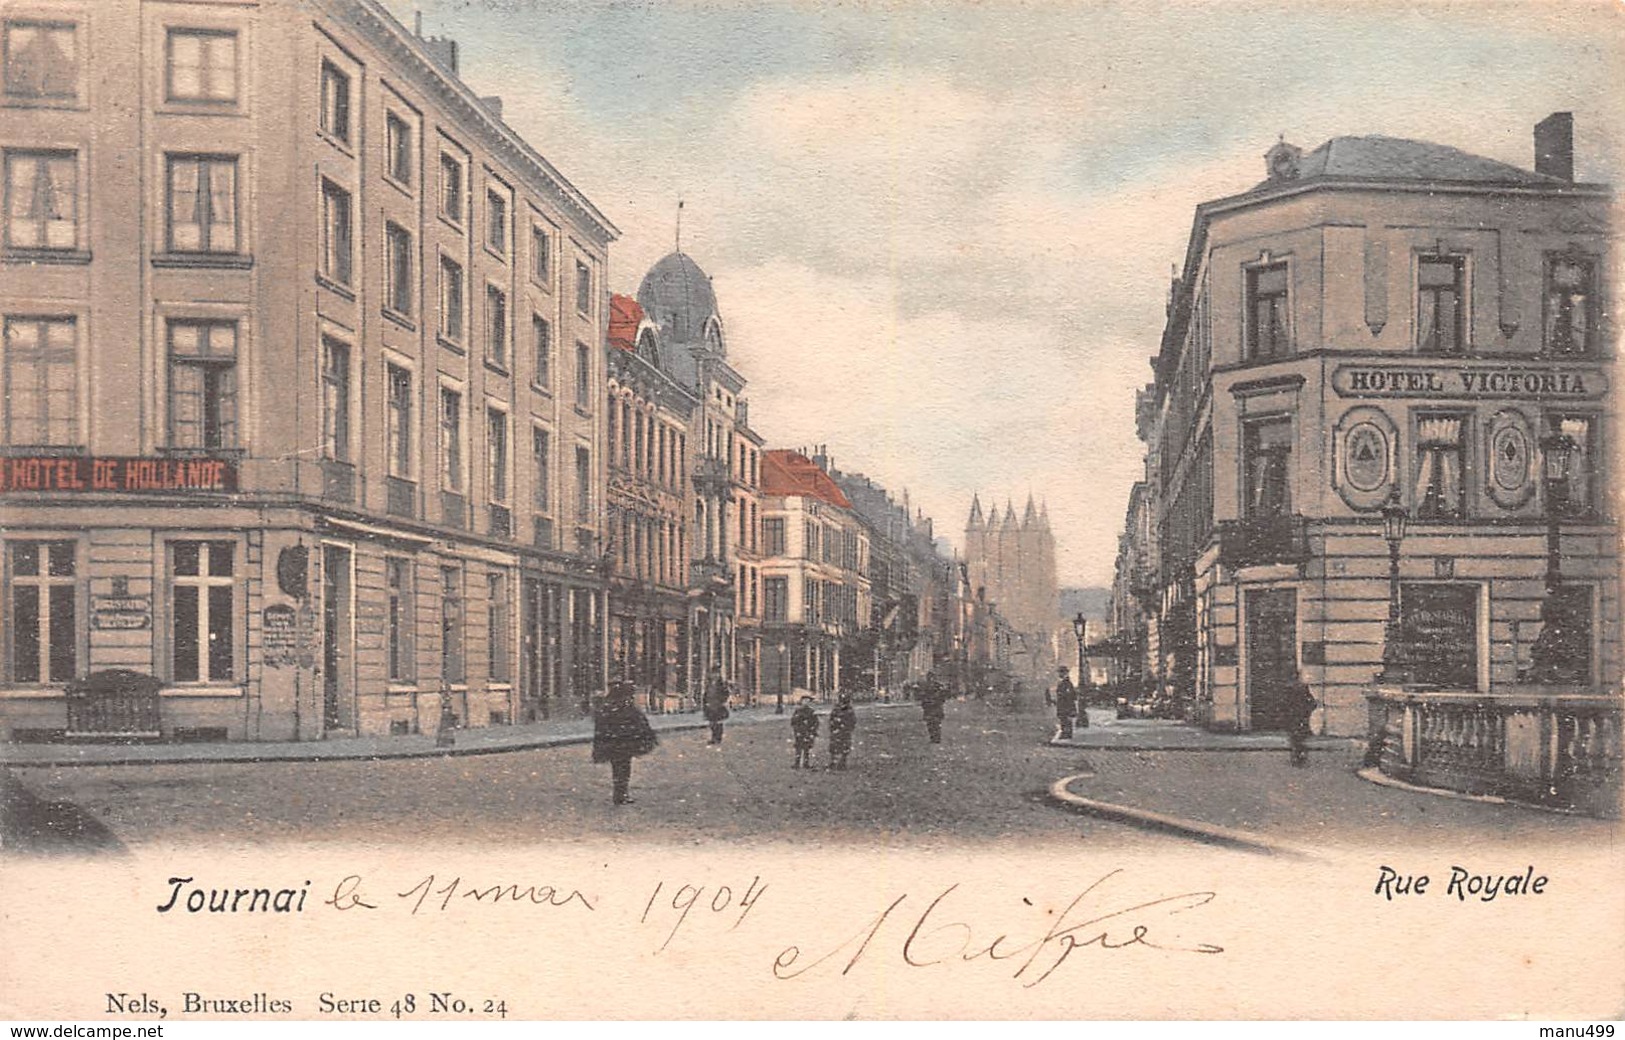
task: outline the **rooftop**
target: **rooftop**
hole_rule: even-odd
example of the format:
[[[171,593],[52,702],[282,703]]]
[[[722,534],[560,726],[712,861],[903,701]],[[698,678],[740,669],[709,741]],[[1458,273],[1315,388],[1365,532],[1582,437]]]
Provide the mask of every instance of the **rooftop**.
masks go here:
[[[816,498],[844,509],[852,509],[852,504],[832,478],[820,467],[805,455],[790,449],[771,449],[763,454],[761,462],[761,485],[763,494],[790,497],[796,496]]]

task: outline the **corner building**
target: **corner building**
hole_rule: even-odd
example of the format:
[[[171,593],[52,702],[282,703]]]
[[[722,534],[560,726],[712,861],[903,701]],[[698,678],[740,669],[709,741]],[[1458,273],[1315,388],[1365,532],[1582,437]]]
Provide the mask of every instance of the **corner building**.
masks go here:
[[[29,2],[3,8],[0,125],[7,198],[0,292],[7,398],[3,420],[4,651],[0,722],[8,736],[144,736],[174,739],[316,739],[336,734],[433,732],[445,712],[466,727],[584,710],[604,677],[602,408],[606,261],[615,228],[558,170],[502,122],[500,99],[479,97],[459,79],[456,42],[417,37],[373,0]],[[155,675],[162,691],[151,701],[69,705],[70,680],[114,667]]]
[[[1285,691],[1300,669],[1321,706],[1316,731],[1357,736],[1367,732],[1367,694],[1383,664],[1391,585],[1383,510],[1398,508],[1408,523],[1399,544],[1397,648],[1410,687],[1469,702],[1512,694],[1528,674],[1543,615],[1549,532],[1556,521],[1563,596],[1585,630],[1569,658],[1571,691],[1617,690],[1621,681],[1618,530],[1610,509],[1613,338],[1604,303],[1613,258],[1607,187],[1573,182],[1570,121],[1562,113],[1538,127],[1533,172],[1433,144],[1382,137],[1338,137],[1305,154],[1283,141],[1267,154],[1268,179],[1246,193],[1200,205],[1155,366],[1154,421],[1144,425],[1157,527],[1156,624],[1160,673],[1196,716],[1217,729],[1281,729]],[[1559,500],[1543,477],[1542,444],[1563,434],[1574,448]]]

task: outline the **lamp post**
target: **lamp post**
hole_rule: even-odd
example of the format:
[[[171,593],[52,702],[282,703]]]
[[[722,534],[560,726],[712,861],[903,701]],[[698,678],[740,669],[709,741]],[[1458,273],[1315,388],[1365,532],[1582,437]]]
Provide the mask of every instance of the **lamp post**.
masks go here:
[[[790,684],[790,664],[787,652],[788,646],[782,641],[777,644],[778,655],[783,667],[783,683],[777,686],[777,693],[775,714],[783,715],[785,694]]]
[[[1555,430],[1540,440],[1546,497],[1547,545],[1545,576],[1545,593],[1541,608],[1541,630],[1532,649],[1531,675],[1535,682],[1552,683],[1566,678],[1571,670],[1564,659],[1569,625],[1560,596],[1562,585],[1560,546],[1560,518],[1569,501],[1569,469],[1576,442],[1559,430]]]
[[[1397,481],[1387,502],[1381,509],[1383,533],[1389,552],[1389,594],[1388,617],[1385,625],[1382,670],[1377,680],[1384,685],[1401,685],[1408,680],[1401,638],[1400,607],[1400,550],[1408,522],[1408,514],[1401,498]]]
[[[1085,645],[1087,633],[1087,620],[1080,610],[1072,621],[1078,649],[1078,724],[1086,728],[1089,724],[1087,713],[1087,700],[1088,682],[1085,655]]]

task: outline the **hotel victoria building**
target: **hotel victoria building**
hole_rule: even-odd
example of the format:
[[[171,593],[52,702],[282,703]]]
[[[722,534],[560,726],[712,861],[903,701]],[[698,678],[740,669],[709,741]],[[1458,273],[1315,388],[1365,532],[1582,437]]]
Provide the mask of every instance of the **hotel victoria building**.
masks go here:
[[[1216,728],[1281,729],[1286,690],[1300,673],[1321,705],[1316,730],[1348,736],[1366,733],[1373,680],[1479,700],[1513,694],[1537,677],[1576,693],[1620,687],[1618,530],[1609,509],[1613,334],[1603,303],[1612,246],[1609,189],[1572,181],[1572,122],[1560,113],[1537,127],[1534,172],[1431,144],[1380,137],[1338,137],[1305,154],[1283,141],[1267,154],[1268,179],[1245,193],[1198,206],[1183,271],[1172,285],[1166,329],[1138,415],[1148,459],[1122,541],[1117,612],[1140,657],[1127,671],[1156,681],[1193,716]]]
[[[604,679],[607,553],[604,510],[606,255],[615,230],[596,208],[502,122],[499,99],[477,97],[458,79],[456,44],[412,35],[372,0],[159,3],[28,0],[4,5],[0,131],[6,197],[0,304],[4,327],[4,648],[0,719],[7,737],[114,730],[208,739],[316,739],[328,734],[433,731],[444,711],[475,727],[582,710]],[[123,668],[158,678],[158,697],[114,720],[72,709],[68,679]]]

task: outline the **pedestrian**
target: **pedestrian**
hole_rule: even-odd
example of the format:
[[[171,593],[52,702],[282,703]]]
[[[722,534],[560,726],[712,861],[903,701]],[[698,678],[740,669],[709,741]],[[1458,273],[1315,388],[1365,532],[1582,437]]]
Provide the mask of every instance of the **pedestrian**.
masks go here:
[[[847,770],[847,759],[852,747],[853,735],[857,723],[856,714],[849,694],[841,693],[829,717],[829,737],[830,769],[842,771]]]
[[[1067,668],[1063,665],[1059,670],[1059,678],[1056,684],[1054,694],[1055,709],[1059,725],[1059,739],[1072,739],[1074,720],[1078,710],[1077,691],[1072,682]]]
[[[942,741],[942,726],[945,714],[944,703],[947,698],[947,691],[936,679],[934,675],[929,674],[920,692],[919,698],[930,742],[939,745]]]
[[[1313,711],[1319,706],[1301,672],[1287,691],[1286,711],[1288,724],[1288,736],[1291,765],[1305,768],[1309,763],[1307,741],[1311,733],[1310,721]]]
[[[820,724],[820,720],[813,707],[813,697],[805,694],[801,699],[800,704],[792,714],[791,723],[795,753],[795,760],[793,768],[811,768],[811,758]]]
[[[704,695],[703,713],[710,726],[710,745],[721,745],[723,737],[723,723],[730,715],[728,704],[729,694],[727,683],[723,678],[720,667],[715,667],[711,673],[710,680]]]
[[[612,683],[604,700],[594,711],[594,731],[591,759],[594,763],[609,762],[612,774],[612,801],[617,805],[634,803],[629,794],[632,759],[650,752],[658,745],[658,739],[647,718],[634,701],[636,686],[633,682],[623,680]]]

